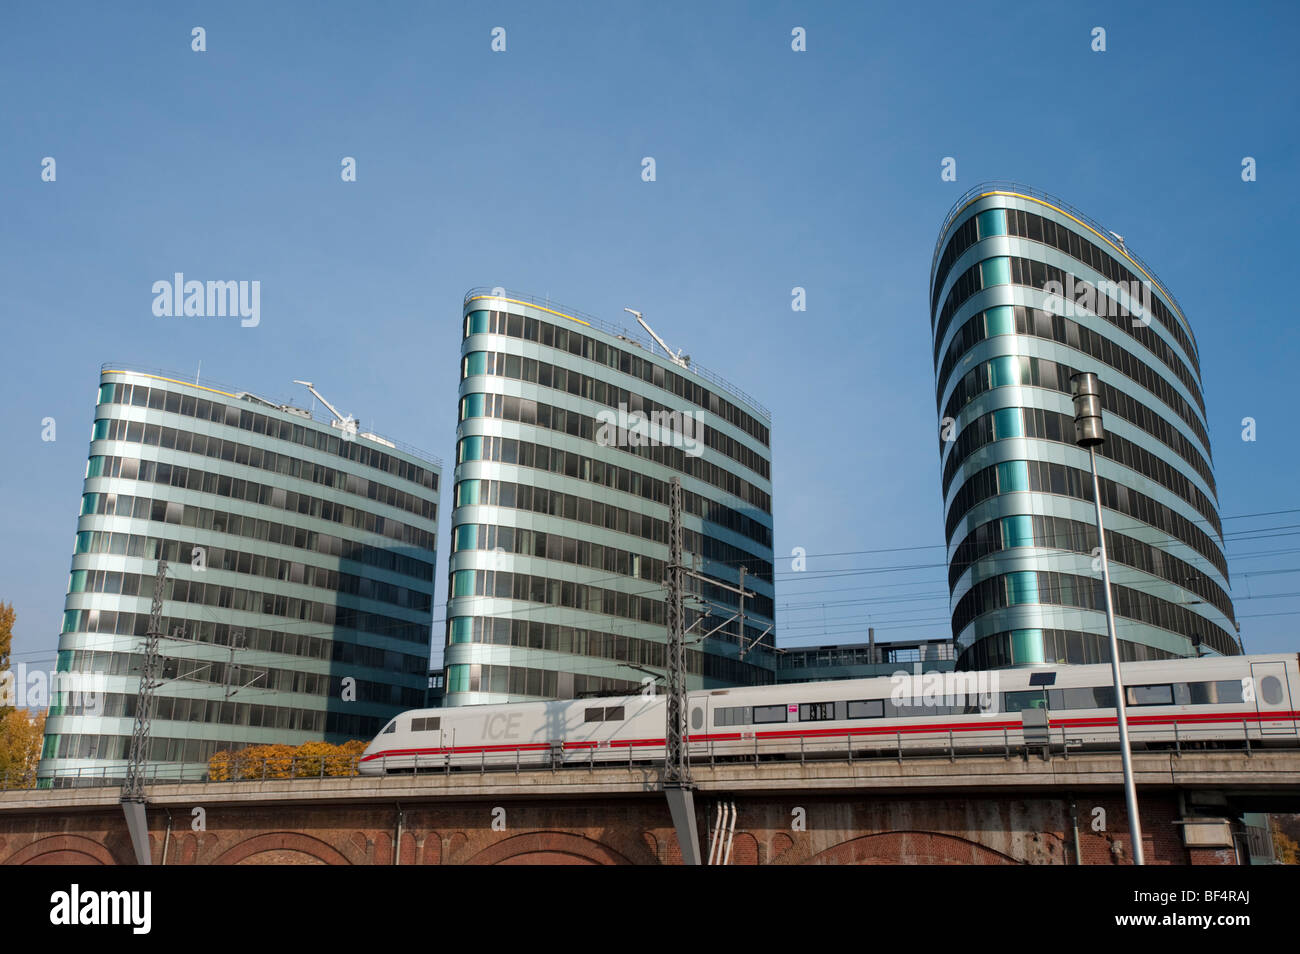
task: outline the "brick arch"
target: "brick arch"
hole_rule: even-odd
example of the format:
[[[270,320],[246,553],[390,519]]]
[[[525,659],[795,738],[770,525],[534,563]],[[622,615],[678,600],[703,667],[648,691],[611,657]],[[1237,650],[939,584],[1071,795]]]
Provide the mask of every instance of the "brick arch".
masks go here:
[[[921,831],[892,831],[866,835],[847,841],[818,853],[806,862],[810,864],[905,864],[964,865],[1000,865],[1021,863],[1014,858],[969,840],[945,834]]]
[[[480,865],[515,864],[592,864],[599,865],[632,864],[625,856],[601,843],[585,837],[565,832],[551,831],[539,831],[516,835],[505,839],[479,852],[464,863]]]
[[[734,834],[729,861],[731,865],[743,866],[759,864],[759,846],[756,838],[752,833],[743,832]]]
[[[464,863],[464,857],[468,844],[468,837],[462,832],[458,831],[452,833],[447,840],[446,852],[442,855],[443,863],[454,864]]]
[[[767,863],[774,863],[780,859],[793,847],[794,843],[790,835],[783,832],[778,832],[771,840],[768,853]]]
[[[332,865],[346,865],[355,863],[338,849],[319,839],[301,833],[280,831],[256,835],[229,848],[211,863],[221,865],[257,863],[266,859],[258,859],[254,856],[265,854],[280,858],[289,863],[320,863]]]
[[[43,837],[21,849],[2,862],[6,865],[115,865],[122,864],[105,845],[80,835],[61,834]]]

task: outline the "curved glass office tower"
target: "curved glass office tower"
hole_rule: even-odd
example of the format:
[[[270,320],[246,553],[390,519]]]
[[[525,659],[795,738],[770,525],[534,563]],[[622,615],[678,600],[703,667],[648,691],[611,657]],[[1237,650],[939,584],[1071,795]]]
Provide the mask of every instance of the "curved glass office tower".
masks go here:
[[[940,232],[932,263],[931,308],[953,632],[962,669],[1104,661],[1109,659],[1090,466],[1087,451],[1074,445],[1069,376],[1081,370],[1100,377],[1107,440],[1097,453],[1120,652],[1130,660],[1238,652],[1195,340],[1178,304],[1152,271],[1114,235],[1056,198],[1018,186],[980,186],[959,199]]]
[[[465,296],[447,625],[445,705],[457,705],[630,692],[663,675],[669,480],[682,478],[684,550],[702,573],[724,585],[745,589],[743,659],[738,595],[712,583],[689,582],[686,619],[690,686],[725,686],[774,682],[772,552],[769,416],[756,402],[694,365],[685,368],[622,331],[591,317],[512,293],[506,297],[475,289]]]
[[[158,557],[168,560],[162,631],[171,638],[160,640],[165,682],[156,690],[150,759],[161,778],[185,769],[192,776],[215,751],[253,744],[372,738],[396,712],[423,705],[431,631],[439,465],[369,433],[347,434],[297,408],[165,377],[106,366],[101,377],[58,655],[59,671],[100,675],[107,693],[100,699],[81,698],[50,709],[39,776],[120,773],[128,753]]]

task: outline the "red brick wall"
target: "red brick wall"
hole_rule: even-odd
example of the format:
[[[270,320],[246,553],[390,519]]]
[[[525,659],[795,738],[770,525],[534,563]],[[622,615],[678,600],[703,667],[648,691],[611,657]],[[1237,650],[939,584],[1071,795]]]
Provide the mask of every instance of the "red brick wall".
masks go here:
[[[734,798],[737,814],[731,864],[1075,864],[1070,800],[1060,798],[801,797]],[[664,799],[651,795],[639,798],[540,802],[403,804],[400,864],[681,864],[681,854]],[[190,811],[173,808],[170,836],[164,809],[149,809],[154,862],[160,863],[166,840],[166,864],[392,864],[399,811],[393,804],[305,804],[268,808],[237,803],[205,805],[206,831],[192,831]],[[94,812],[20,815],[0,814],[0,864],[131,864],[132,854],[120,810]],[[1132,863],[1123,798],[1076,798],[1082,862],[1094,866]],[[1146,795],[1142,801],[1146,861],[1152,864],[1232,864],[1233,851],[1183,848],[1173,796]],[[698,824],[706,856],[717,803],[697,794]],[[1104,809],[1104,828],[1093,830],[1093,807]]]

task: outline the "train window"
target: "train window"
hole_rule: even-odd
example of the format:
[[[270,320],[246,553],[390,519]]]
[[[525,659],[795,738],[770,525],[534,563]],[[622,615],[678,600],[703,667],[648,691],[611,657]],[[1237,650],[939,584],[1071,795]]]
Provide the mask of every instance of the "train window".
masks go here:
[[[758,724],[783,722],[787,721],[787,710],[784,704],[779,705],[757,706],[753,707],[753,723]]]
[[[1114,696],[1113,687],[1084,687],[1049,691],[1049,709],[1079,709],[1114,708]]]
[[[1009,692],[1004,694],[1004,711],[1009,713],[1021,711],[1025,709],[1040,709],[1047,708],[1047,700],[1043,689]]]
[[[584,722],[589,723],[603,721],[604,713],[604,708],[587,708],[585,711],[585,717]]]
[[[714,710],[714,727],[726,726],[747,725],[751,722],[749,706],[719,708]]]
[[[1244,701],[1242,680],[1222,680],[1214,683],[1218,703],[1240,703]]]
[[[1126,687],[1127,704],[1135,706],[1162,705],[1173,705],[1173,690],[1171,685],[1142,685]]]
[[[412,720],[412,732],[438,731],[440,727],[440,717],[429,717],[427,718],[417,718]]]
[[[1265,703],[1269,705],[1277,705],[1283,702],[1284,695],[1281,682],[1276,676],[1269,675],[1262,680],[1260,686],[1261,690],[1261,694]]]
[[[615,707],[610,707],[605,709],[605,721],[623,721],[625,717],[623,705]]]
[[[382,734],[392,733],[396,731],[397,724],[397,720],[395,718],[387,725]]]
[[[849,701],[847,705],[847,717],[851,719],[872,718],[880,718],[884,716],[884,704],[882,700],[861,700],[857,701]]]
[[[799,721],[825,721],[834,719],[834,702],[821,702],[819,703],[799,704]]]

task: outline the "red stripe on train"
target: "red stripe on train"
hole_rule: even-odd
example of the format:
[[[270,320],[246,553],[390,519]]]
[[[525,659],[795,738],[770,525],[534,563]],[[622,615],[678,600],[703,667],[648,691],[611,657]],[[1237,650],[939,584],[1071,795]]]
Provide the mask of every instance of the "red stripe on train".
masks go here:
[[[810,738],[817,739],[883,735],[904,733],[967,732],[1020,728],[1021,721],[954,723],[918,723],[888,726],[867,726],[843,729],[767,731],[754,733],[755,739]],[[1247,712],[1170,716],[1130,716],[1129,722],[1134,725],[1191,724],[1286,721],[1300,718],[1300,711],[1284,711],[1265,713]],[[457,754],[483,752],[544,751],[551,749],[550,743],[529,743],[392,750],[361,757],[360,761],[370,761],[378,758],[433,754]],[[1116,725],[1115,717],[1090,717],[1086,718],[1049,720],[1049,728],[1089,728]],[[687,736],[690,743],[744,741],[741,732]],[[665,739],[610,740],[609,747],[640,747],[665,745]],[[565,742],[564,749],[597,748],[599,742]]]

